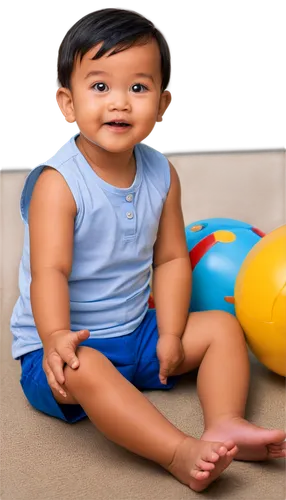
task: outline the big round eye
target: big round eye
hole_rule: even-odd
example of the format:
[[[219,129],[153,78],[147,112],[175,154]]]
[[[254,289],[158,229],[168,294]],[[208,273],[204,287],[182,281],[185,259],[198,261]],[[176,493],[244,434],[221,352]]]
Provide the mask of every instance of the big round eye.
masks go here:
[[[92,87],[99,92],[103,92],[107,90],[108,88],[106,84],[102,82],[99,82],[97,83]]]
[[[146,88],[148,87],[143,86],[145,85],[139,84],[134,84],[132,87],[133,92],[138,93],[143,92],[148,89]]]

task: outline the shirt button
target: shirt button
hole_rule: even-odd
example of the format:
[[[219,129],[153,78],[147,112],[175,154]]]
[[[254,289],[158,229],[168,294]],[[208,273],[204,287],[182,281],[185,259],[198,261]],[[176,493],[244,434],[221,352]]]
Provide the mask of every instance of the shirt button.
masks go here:
[[[128,212],[127,211],[126,216],[128,219],[132,219],[134,216],[132,212]]]
[[[132,202],[133,198],[133,195],[132,194],[128,194],[126,197],[126,201],[128,202]]]

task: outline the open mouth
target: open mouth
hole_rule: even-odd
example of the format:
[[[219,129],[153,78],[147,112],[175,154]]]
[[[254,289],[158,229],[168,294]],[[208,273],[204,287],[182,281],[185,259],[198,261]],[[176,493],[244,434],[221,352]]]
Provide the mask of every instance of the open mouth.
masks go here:
[[[119,122],[113,121],[115,122],[110,122],[104,123],[107,125],[117,127],[127,127],[131,126],[130,124],[123,122]]]

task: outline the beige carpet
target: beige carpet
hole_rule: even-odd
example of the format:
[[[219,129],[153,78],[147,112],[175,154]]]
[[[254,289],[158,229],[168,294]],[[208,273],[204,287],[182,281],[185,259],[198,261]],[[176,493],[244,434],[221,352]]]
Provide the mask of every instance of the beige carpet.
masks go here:
[[[281,500],[286,498],[286,461],[260,464],[234,462],[208,491],[200,495],[191,491],[158,466],[131,454],[108,441],[86,420],[74,425],[69,425],[39,413],[29,406],[23,394],[19,383],[20,367],[11,357],[11,335],[9,329],[9,320],[17,295],[17,274],[22,242],[22,227],[18,212],[18,199],[24,178],[22,174],[0,174],[1,190],[1,275],[0,298],[1,312],[0,389],[0,500],[72,500],[76,499],[95,500],[188,500],[201,497],[224,500]],[[286,399],[285,380],[269,372],[252,357],[252,380],[247,413],[250,420],[262,426],[286,428]],[[160,411],[180,429],[198,438],[202,430],[202,416],[196,393],[194,377],[186,376],[172,392],[147,392],[146,395]],[[206,210],[214,216],[220,216],[224,213],[231,217],[246,218],[237,206],[233,209],[234,197],[225,198],[223,207],[218,207],[219,199],[212,184],[207,200],[207,210],[200,201],[191,185],[185,182],[189,178],[183,164],[180,173],[184,181],[185,207],[189,202],[185,193],[191,192],[194,211],[186,213],[186,219],[207,216]],[[277,189],[272,188],[268,211],[265,207],[266,197],[261,186],[261,207],[253,208],[251,221],[263,230],[271,230],[271,219],[274,228],[280,216],[282,220],[286,213],[277,211],[278,204],[285,209],[285,198],[278,197],[285,178],[277,176]],[[269,186],[267,165],[253,157],[242,160],[253,164],[252,177],[256,183],[255,169],[259,166],[261,182]],[[285,156],[277,156],[277,170],[281,171],[281,176],[285,174]],[[244,188],[242,210],[254,201]],[[206,158],[202,168],[211,170],[212,158]],[[200,180],[201,167],[197,172],[195,185],[202,184]],[[269,219],[275,202],[276,218]],[[242,184],[256,192],[250,181]],[[274,187],[273,173],[274,157],[270,179]],[[265,225],[260,217],[264,206]],[[220,161],[226,166],[226,158]],[[179,165],[179,158],[173,162]]]
[[[2,302],[1,391],[1,500],[150,500],[178,500],[202,498],[228,500],[285,500],[285,469],[283,460],[265,464],[234,462],[222,476],[205,493],[197,494],[178,482],[164,470],[158,466],[132,454],[111,443],[97,431],[87,419],[76,424],[70,425],[39,413],[30,406],[23,395],[19,382],[20,367],[18,363],[10,358],[10,344],[9,319],[14,297],[5,290]],[[252,381],[248,407],[248,415],[251,420],[263,426],[284,428],[285,423],[285,392],[284,379],[268,372],[263,366],[252,360]],[[161,412],[179,428],[199,438],[202,428],[202,416],[196,393],[194,376],[185,376],[176,388],[169,392],[147,392],[146,395]]]

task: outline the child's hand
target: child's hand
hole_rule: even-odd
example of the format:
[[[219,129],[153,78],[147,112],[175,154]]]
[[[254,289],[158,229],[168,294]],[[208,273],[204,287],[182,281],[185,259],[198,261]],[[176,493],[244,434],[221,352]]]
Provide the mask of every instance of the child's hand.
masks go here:
[[[64,384],[65,381],[63,369],[64,363],[68,364],[71,368],[75,369],[79,367],[79,360],[75,353],[77,347],[80,343],[88,338],[90,334],[88,330],[83,330],[75,332],[71,332],[70,330],[59,330],[49,335],[46,339],[43,345],[44,349],[43,368],[45,372],[49,386],[53,389],[58,391],[61,395],[66,396],[66,395],[60,384]]]
[[[160,336],[157,345],[157,356],[159,360],[160,366],[159,378],[161,383],[165,385],[167,384],[167,377],[171,375],[174,371],[181,363],[184,359],[184,353],[182,344],[181,339],[177,336],[169,334],[165,334]]]

